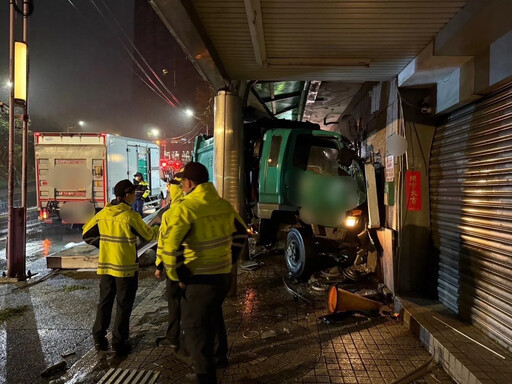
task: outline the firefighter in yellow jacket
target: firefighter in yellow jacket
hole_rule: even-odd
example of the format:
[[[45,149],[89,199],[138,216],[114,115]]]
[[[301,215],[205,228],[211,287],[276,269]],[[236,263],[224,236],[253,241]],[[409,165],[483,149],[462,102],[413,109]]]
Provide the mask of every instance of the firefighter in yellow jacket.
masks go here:
[[[145,199],[149,197],[150,192],[149,188],[149,184],[144,180],[141,172],[137,172],[134,176],[135,197],[134,201],[132,205],[132,209],[137,212],[143,217],[143,211],[144,203]]]
[[[156,264],[157,268],[155,272],[156,278],[160,280],[164,274],[166,278],[166,294],[168,306],[168,326],[165,335],[156,339],[156,345],[169,347],[175,350],[179,348],[180,341],[181,301],[181,290],[178,281],[172,280],[165,274],[164,269],[164,264],[157,253]],[[181,187],[182,180],[175,177],[168,182],[168,204],[175,205],[184,196]],[[183,172],[184,168],[179,171]]]
[[[178,200],[183,197],[183,193],[181,189],[181,179],[179,178],[174,177],[166,184],[167,194],[166,203],[167,205]],[[183,172],[185,168],[181,168],[179,172]]]
[[[247,239],[247,228],[229,202],[219,197],[212,183],[208,182],[208,172],[201,163],[191,162],[186,165],[184,171],[175,176],[182,178],[182,189],[185,196],[171,207],[163,216],[157,254],[163,261],[167,275],[170,280],[177,281],[182,289],[181,308],[181,320],[184,336],[185,349],[190,355],[196,375],[198,383],[216,383],[216,367],[227,365],[227,344],[226,333],[222,311],[222,304],[229,289],[232,264],[237,258]],[[215,351],[214,346],[216,336],[218,345]]]
[[[100,276],[100,299],[97,309],[96,319],[93,328],[93,336],[97,350],[108,350],[108,342],[105,336],[110,323],[114,300],[117,300],[116,313],[112,334],[112,348],[119,357],[130,352],[131,348],[129,341],[129,321],[138,285],[138,263],[136,247],[137,237],[149,241],[157,239],[159,228],[155,227],[151,228],[143,221],[140,215],[131,209],[135,196],[135,187],[128,179],[118,182],[114,188],[116,199],[95,215],[83,228],[83,239],[88,243],[99,247],[99,256],[97,272]]]

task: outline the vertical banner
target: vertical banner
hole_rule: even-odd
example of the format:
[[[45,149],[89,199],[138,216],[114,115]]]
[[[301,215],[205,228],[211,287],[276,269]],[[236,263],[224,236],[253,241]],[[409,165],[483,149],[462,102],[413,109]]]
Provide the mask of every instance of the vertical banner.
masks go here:
[[[421,181],[421,173],[418,171],[406,171],[406,191],[407,211],[422,211],[422,204]]]

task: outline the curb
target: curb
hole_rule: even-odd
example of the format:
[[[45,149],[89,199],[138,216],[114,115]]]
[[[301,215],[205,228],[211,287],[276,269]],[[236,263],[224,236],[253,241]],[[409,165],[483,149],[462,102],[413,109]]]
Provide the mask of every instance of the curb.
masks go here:
[[[461,384],[474,384],[481,383],[473,374],[470,380],[469,378],[470,374],[469,370],[458,361],[425,326],[422,325],[418,320],[403,304],[400,298],[395,297],[395,311],[399,312],[404,324],[422,344],[433,356],[435,362],[441,365],[454,381]]]
[[[481,343],[467,336],[464,337],[473,340],[468,344],[468,340],[454,332],[460,332],[455,328],[475,328],[448,316],[439,309],[444,307],[439,302],[431,302],[431,305],[417,305],[399,297],[395,297],[395,312],[399,312],[404,324],[432,355],[434,359],[451,377],[456,382],[462,384],[478,384],[487,382],[500,383],[509,383],[497,376],[501,368],[497,365],[490,370],[486,372],[477,367],[482,358],[483,353],[491,354],[483,349],[484,348],[501,357],[495,350],[503,351],[503,355],[508,353],[495,345],[494,350],[485,346],[484,344],[493,345],[493,341],[479,334]],[[494,356],[496,360],[500,361],[499,357]],[[454,326],[447,323],[451,322]]]

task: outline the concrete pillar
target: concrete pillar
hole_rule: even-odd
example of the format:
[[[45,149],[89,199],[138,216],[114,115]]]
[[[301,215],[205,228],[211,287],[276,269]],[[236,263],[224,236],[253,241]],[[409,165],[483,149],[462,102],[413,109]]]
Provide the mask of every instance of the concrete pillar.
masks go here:
[[[223,198],[229,201],[243,218],[245,215],[245,209],[243,165],[243,134],[242,111],[241,101],[238,96],[228,91],[219,91],[215,98],[214,121],[214,182],[219,195]],[[230,297],[236,294],[236,266],[233,267],[232,278],[233,283],[230,293]]]

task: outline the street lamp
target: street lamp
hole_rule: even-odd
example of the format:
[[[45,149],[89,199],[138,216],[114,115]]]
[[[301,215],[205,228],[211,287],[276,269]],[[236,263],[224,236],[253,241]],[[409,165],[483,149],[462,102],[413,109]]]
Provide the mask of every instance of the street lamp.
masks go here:
[[[84,121],[80,120],[79,122],[78,120],[78,125],[83,128],[86,124]]]
[[[151,128],[147,133],[148,136],[152,138],[158,138],[160,134],[160,130],[157,128]]]
[[[208,126],[207,122],[203,121],[202,118],[199,117],[195,115],[193,110],[189,108],[187,108],[184,112],[187,117],[192,117],[198,121],[199,123],[203,123],[205,125],[206,131],[207,136],[208,134]]]

